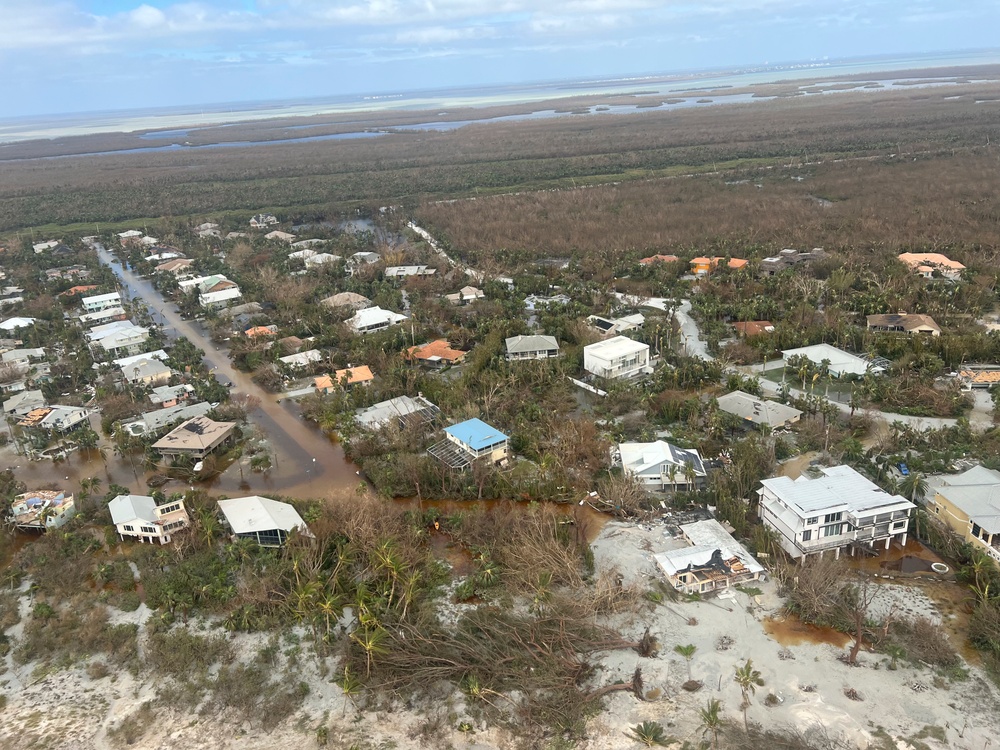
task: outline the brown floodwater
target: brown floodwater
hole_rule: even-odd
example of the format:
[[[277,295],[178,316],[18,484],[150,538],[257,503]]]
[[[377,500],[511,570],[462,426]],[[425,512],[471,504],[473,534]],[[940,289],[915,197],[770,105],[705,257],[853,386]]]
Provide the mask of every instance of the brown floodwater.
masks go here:
[[[851,636],[829,627],[821,627],[805,623],[791,614],[782,618],[768,618],[763,621],[765,633],[780,644],[784,646],[794,646],[803,644],[832,645],[839,648],[845,647],[852,642]]]

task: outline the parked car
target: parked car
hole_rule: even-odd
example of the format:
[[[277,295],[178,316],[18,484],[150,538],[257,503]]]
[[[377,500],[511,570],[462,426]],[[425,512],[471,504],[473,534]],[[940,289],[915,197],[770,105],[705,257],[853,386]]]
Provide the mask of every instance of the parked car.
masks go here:
[[[909,475],[909,471],[908,467],[905,463],[899,462],[897,466],[900,472],[904,477]]]

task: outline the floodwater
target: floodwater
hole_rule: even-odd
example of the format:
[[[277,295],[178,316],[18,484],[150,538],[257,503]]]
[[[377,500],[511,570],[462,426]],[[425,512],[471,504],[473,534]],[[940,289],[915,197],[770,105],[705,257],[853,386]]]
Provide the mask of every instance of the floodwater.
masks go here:
[[[260,407],[251,413],[250,419],[266,437],[271,449],[273,466],[266,474],[251,472],[245,464],[241,480],[239,467],[235,465],[218,477],[200,485],[218,492],[253,492],[262,494],[275,493],[295,497],[322,498],[355,486],[362,481],[355,466],[346,459],[342,447],[318,428],[302,419],[296,406],[287,400],[279,404],[276,395],[259,388],[249,376],[232,367],[226,349],[221,349],[197,326],[181,318],[171,305],[165,302],[151,284],[120,264],[106,249],[97,244],[98,257],[118,275],[131,297],[142,299],[149,308],[155,322],[160,323],[170,338],[185,337],[205,352],[204,362],[221,383],[234,383],[233,393],[244,392],[260,398]],[[132,473],[126,460],[127,473]],[[131,487],[132,482],[120,482]],[[170,483],[163,489],[170,491]]]
[[[809,624],[803,622],[793,615],[789,615],[783,618],[768,618],[763,621],[765,633],[780,644],[784,646],[794,646],[806,643],[820,645],[832,645],[839,648],[846,647],[852,640],[850,635],[829,627],[822,627]]]

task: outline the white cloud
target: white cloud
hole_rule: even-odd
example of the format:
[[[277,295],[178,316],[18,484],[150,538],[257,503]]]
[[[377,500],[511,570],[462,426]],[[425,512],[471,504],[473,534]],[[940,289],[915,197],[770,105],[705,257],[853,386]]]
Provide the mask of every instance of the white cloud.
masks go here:
[[[162,26],[167,22],[167,17],[165,13],[157,8],[144,4],[129,12],[127,16],[130,22],[141,29],[150,29]]]

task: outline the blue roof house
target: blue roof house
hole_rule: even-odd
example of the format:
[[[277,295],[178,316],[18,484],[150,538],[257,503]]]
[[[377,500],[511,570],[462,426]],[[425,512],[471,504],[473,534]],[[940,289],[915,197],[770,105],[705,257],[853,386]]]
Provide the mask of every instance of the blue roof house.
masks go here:
[[[471,461],[488,457],[494,464],[508,458],[508,436],[493,427],[478,419],[474,418],[445,428],[444,432],[448,441],[467,455]]]

